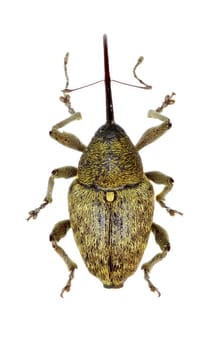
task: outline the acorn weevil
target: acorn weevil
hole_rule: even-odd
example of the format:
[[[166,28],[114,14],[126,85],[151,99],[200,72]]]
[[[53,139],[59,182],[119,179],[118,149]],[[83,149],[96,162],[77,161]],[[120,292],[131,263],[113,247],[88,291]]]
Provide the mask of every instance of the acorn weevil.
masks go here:
[[[59,254],[66,264],[70,272],[68,281],[62,290],[61,295],[70,289],[74,271],[77,267],[76,263],[72,261],[58,243],[66,234],[68,230],[72,227],[74,237],[82,257],[88,269],[94,276],[98,277],[106,288],[118,288],[122,287],[126,279],[136,271],[143,256],[151,230],[161,251],[141,267],[144,272],[144,276],[151,290],[160,296],[160,292],[151,282],[149,274],[153,266],[164,258],[170,249],[169,239],[165,229],[153,222],[153,217],[155,196],[151,181],[164,186],[162,192],[156,196],[156,201],[172,215],[181,213],[168,207],[165,203],[165,196],[172,188],[174,182],[172,178],[158,171],[144,172],[139,152],[144,147],[162,136],[171,126],[170,120],[161,113],[163,109],[174,102],[172,98],[174,94],[167,95],[160,108],[148,111],[148,117],[160,120],[161,124],[146,131],[135,146],[131,141],[123,129],[115,123],[114,118],[108,56],[107,35],[103,36],[106,103],[106,123],[98,129],[87,147],[74,135],[66,132],[62,132],[58,130],[71,122],[81,118],[80,113],[75,112],[71,105],[69,93],[74,90],[68,90],[69,80],[67,72],[68,53],[65,57],[64,65],[67,82],[66,87],[63,91],[64,95],[61,99],[69,109],[70,117],[55,125],[50,132],[50,136],[63,145],[82,152],[78,167],[67,166],[53,170],[49,179],[47,191],[44,201],[38,208],[29,212],[28,220],[37,217],[39,211],[52,201],[52,195],[55,179],[76,177],[69,188],[68,197],[69,219],[58,222],[54,227],[50,236],[50,240],[55,251]],[[134,75],[147,89],[152,88],[138,78],[135,72],[136,67],[143,61],[141,56],[134,68]]]

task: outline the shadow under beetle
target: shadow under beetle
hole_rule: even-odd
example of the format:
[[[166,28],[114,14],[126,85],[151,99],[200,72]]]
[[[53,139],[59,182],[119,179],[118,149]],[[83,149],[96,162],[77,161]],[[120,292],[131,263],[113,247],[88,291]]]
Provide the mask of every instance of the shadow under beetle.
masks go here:
[[[76,113],[71,106],[69,92],[74,91],[68,89],[69,81],[67,71],[68,53],[65,58],[64,65],[67,82],[61,101],[67,106],[71,116],[54,126],[49,135],[63,145],[82,152],[78,167],[67,166],[53,170],[49,179],[47,193],[43,203],[37,208],[29,212],[28,220],[37,217],[39,211],[52,201],[52,195],[55,179],[76,177],[70,186],[68,195],[69,219],[58,222],[54,227],[50,236],[50,240],[55,251],[59,254],[66,264],[70,272],[68,282],[62,290],[61,295],[70,289],[74,271],[77,267],[76,263],[72,261],[58,243],[66,234],[68,230],[72,228],[75,240],[88,270],[94,275],[99,278],[106,288],[118,288],[122,287],[126,279],[134,273],[139,265],[145,250],[151,230],[161,251],[141,267],[144,271],[144,276],[152,292],[160,293],[150,280],[149,274],[153,266],[164,258],[170,249],[170,245],[167,233],[162,227],[153,222],[154,202],[154,192],[151,182],[164,185],[162,192],[155,197],[158,203],[172,215],[181,213],[166,206],[165,201],[165,196],[173,188],[173,179],[159,171],[144,172],[139,152],[144,147],[163,135],[171,126],[170,120],[161,114],[162,109],[175,102],[172,98],[174,94],[166,96],[160,108],[148,111],[148,117],[159,119],[162,123],[158,126],[150,128],[143,134],[135,146],[121,127],[115,123],[113,109],[108,57],[107,35],[103,35],[104,59],[106,102],[107,117],[104,125],[100,127],[87,147],[74,135],[58,130],[73,121],[81,118],[80,113]],[[141,56],[134,69],[134,75],[145,88],[152,88],[138,78],[135,72],[136,67],[143,61]]]

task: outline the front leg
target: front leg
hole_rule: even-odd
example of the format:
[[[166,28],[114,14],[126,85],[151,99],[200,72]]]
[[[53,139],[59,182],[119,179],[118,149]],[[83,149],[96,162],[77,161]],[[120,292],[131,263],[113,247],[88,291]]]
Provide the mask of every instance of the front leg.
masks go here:
[[[36,219],[38,214],[39,214],[40,210],[46,207],[46,205],[52,202],[52,194],[54,186],[54,180],[57,178],[63,178],[67,179],[73,177],[77,175],[77,168],[70,166],[67,166],[53,170],[51,176],[49,177],[48,184],[47,192],[43,202],[39,207],[29,212],[29,217],[26,219],[28,220],[32,219],[30,218]]]
[[[53,126],[51,131],[49,132],[50,136],[61,144],[68,147],[78,151],[83,152],[86,148],[86,146],[73,134],[65,132],[61,132],[57,129],[59,129],[63,127],[72,121],[81,119],[81,115],[78,111],[69,117]]]
[[[58,130],[71,122],[75,120],[80,120],[81,116],[80,112],[75,112],[75,111],[71,105],[71,98],[69,94],[67,93],[68,89],[69,82],[69,78],[67,70],[67,66],[69,57],[69,54],[67,53],[64,59],[64,68],[66,80],[66,84],[65,89],[63,92],[63,96],[60,97],[60,101],[66,106],[70,115],[71,116],[67,118],[53,126],[51,131],[50,132],[50,136],[57,141],[63,145],[78,151],[83,152],[86,148],[86,146],[73,134],[65,132],[61,132]]]
[[[164,101],[160,107],[159,107],[154,111],[155,110],[150,110],[147,115],[149,118],[153,118],[161,120],[163,122],[159,126],[153,127],[147,130],[141,137],[135,146],[136,150],[138,151],[140,150],[147,145],[153,142],[163,135],[166,131],[170,129],[172,125],[169,119],[160,113],[163,109],[169,105],[173,104],[175,101],[171,98],[176,94],[172,93],[171,96],[167,95],[164,100]]]

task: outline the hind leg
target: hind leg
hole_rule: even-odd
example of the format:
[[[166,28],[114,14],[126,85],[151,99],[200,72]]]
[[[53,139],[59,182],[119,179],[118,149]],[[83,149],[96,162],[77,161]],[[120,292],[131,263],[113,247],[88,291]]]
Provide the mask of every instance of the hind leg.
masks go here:
[[[52,245],[57,254],[61,257],[67,266],[67,267],[70,272],[68,280],[65,286],[62,290],[60,294],[62,298],[65,291],[69,292],[71,287],[71,282],[74,276],[74,271],[77,267],[77,266],[68,256],[63,249],[59,246],[57,242],[66,235],[70,227],[70,222],[69,220],[65,220],[57,223],[54,227],[51,234],[50,235],[50,240],[52,243]]]
[[[166,257],[167,254],[170,249],[170,244],[167,232],[160,226],[154,223],[153,223],[151,228],[153,233],[154,234],[156,243],[158,244],[162,252],[154,256],[151,260],[146,263],[143,264],[141,268],[142,269],[144,270],[144,276],[146,280],[148,283],[149,287],[153,292],[157,292],[159,297],[161,295],[159,291],[152,283],[150,279],[149,274],[155,264],[156,264]]]

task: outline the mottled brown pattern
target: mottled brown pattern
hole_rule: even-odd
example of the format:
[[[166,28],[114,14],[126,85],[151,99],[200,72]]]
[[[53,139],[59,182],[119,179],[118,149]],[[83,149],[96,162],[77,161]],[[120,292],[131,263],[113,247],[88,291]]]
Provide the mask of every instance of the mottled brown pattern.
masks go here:
[[[136,186],[117,191],[117,195],[113,202],[107,202],[104,191],[85,187],[79,184],[77,180],[74,181],[69,190],[69,207],[71,224],[76,242],[78,246],[83,259],[90,272],[101,280],[104,285],[108,287],[120,287],[127,278],[136,271],[144,252],[148,239],[152,222],[154,199],[152,186],[144,176],[144,180]]]

